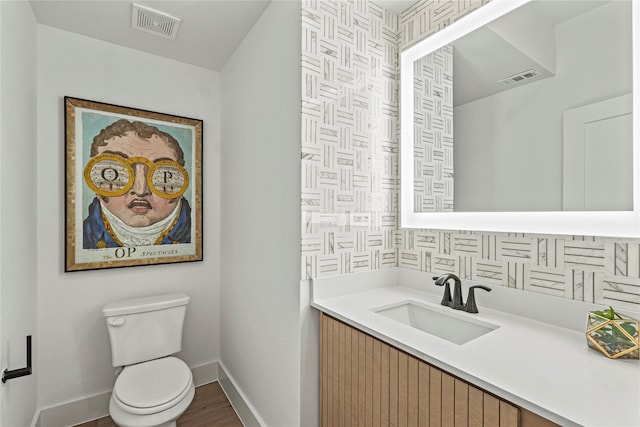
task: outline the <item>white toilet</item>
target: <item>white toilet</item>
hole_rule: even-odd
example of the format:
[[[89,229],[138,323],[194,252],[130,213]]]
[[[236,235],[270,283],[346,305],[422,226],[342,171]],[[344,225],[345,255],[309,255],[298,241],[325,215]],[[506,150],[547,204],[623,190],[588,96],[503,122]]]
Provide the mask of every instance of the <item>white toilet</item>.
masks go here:
[[[183,361],[170,355],[181,351],[182,328],[189,297],[181,292],[163,295],[132,299],[110,303],[104,306],[103,311],[110,337],[112,354],[112,366],[123,368],[116,380],[109,404],[109,411],[112,419],[119,427],[175,427],[177,418],[183,414],[193,399],[195,391],[191,370]]]

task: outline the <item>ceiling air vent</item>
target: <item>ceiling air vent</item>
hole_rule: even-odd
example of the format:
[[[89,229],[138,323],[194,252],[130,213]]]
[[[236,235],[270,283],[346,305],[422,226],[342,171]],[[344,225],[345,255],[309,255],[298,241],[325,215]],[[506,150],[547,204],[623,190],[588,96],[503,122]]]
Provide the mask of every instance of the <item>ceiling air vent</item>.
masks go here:
[[[181,21],[181,19],[159,11],[143,6],[134,3],[132,11],[132,27],[136,29],[157,35],[163,37],[175,40]]]
[[[505,78],[497,81],[498,83],[506,86],[511,85],[515,83],[519,83],[534,77],[539,74],[537,70],[533,69],[530,69]]]

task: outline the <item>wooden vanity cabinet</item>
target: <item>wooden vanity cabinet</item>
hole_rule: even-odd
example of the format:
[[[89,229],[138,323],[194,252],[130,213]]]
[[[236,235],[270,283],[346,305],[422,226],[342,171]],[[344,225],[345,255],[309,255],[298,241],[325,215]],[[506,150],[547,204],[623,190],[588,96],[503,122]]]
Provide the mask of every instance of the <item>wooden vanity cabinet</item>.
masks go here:
[[[440,427],[478,426],[487,427],[535,427],[557,426],[551,422],[495,396],[348,325],[321,312],[320,331],[320,416],[322,427],[390,426],[407,427],[419,426]]]

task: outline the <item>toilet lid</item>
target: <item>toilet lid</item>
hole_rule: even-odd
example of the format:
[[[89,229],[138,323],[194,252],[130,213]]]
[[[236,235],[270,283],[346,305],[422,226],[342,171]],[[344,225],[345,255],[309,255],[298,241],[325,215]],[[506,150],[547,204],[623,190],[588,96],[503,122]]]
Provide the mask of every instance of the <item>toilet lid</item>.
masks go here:
[[[192,379],[191,371],[183,361],[174,357],[167,357],[125,367],[116,380],[114,387],[115,397],[122,403],[132,408],[149,409],[162,406],[184,395],[191,383]]]

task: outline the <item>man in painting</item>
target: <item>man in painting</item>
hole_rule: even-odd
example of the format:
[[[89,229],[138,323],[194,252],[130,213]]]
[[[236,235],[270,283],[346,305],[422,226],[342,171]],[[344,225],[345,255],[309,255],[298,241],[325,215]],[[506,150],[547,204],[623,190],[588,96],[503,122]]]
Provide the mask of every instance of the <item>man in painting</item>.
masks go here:
[[[188,201],[182,196],[188,187],[188,175],[184,167],[184,153],[176,139],[155,127],[140,122],[121,119],[101,130],[93,140],[90,153],[91,158],[85,167],[84,174],[86,183],[97,194],[88,208],[88,214],[83,223],[83,249],[96,249],[114,247],[155,245],[191,242],[191,211]]]

